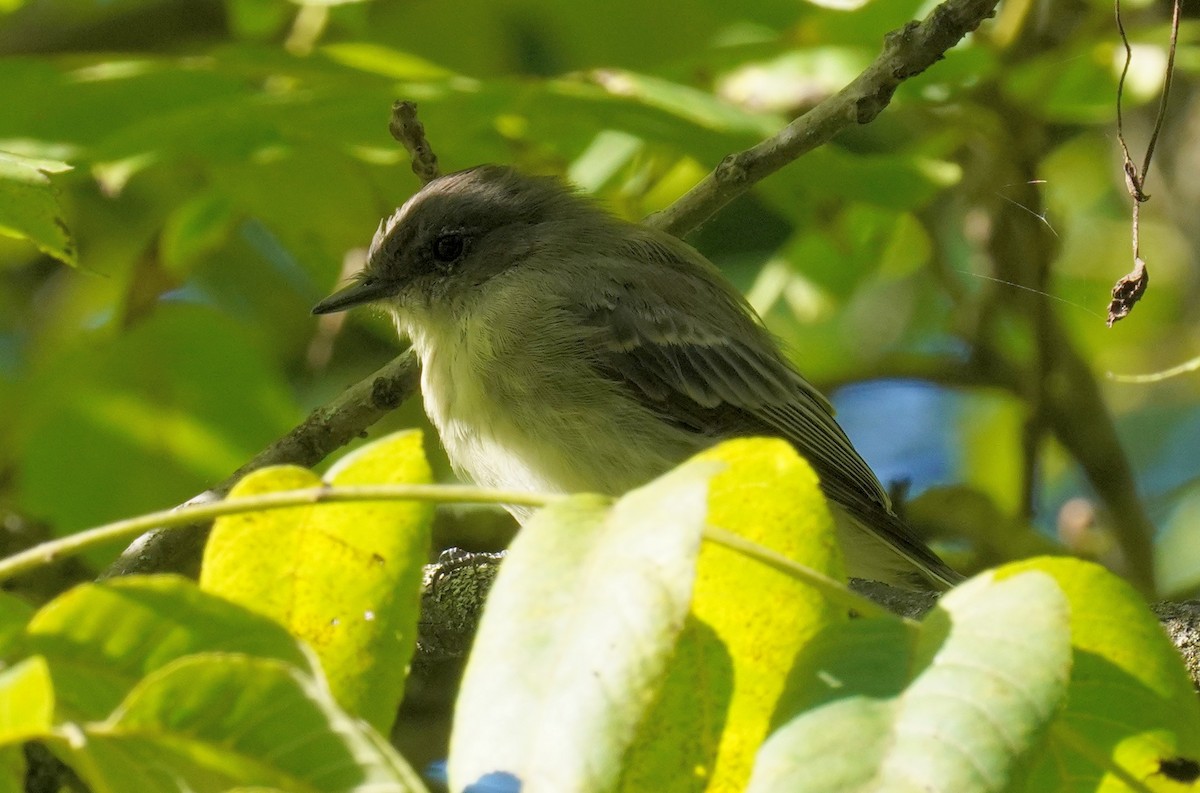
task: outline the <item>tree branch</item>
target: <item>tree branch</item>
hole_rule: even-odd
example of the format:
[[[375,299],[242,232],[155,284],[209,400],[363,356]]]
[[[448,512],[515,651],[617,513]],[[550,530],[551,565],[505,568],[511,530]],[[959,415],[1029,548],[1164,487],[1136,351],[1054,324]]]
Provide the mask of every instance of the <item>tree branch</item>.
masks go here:
[[[363,380],[353,385],[329,403],[316,409],[299,425],[269,446],[220,483],[190,500],[188,505],[221,499],[247,473],[270,465],[291,464],[311,467],[354,438],[413,394],[418,387],[418,367],[412,351],[406,351]],[[162,572],[179,572],[195,576],[209,531],[209,525],[193,525],[185,528],[157,529],[139,537],[102,573],[101,578],[139,573]]]
[[[993,14],[998,0],[949,0],[934,8],[923,21],[910,23],[886,36],[884,50],[867,69],[835,95],[823,101],[772,137],[747,150],[729,155],[703,180],[669,207],[647,219],[645,223],[682,238],[703,224],[730,201],[748,190],[754,184],[806,153],[827,143],[850,125],[871,123],[889,103],[896,89],[903,81],[920,73],[944,57],[944,53]]]
[[[1007,195],[989,194],[980,201],[993,226],[986,245],[995,273],[1002,283],[1022,285],[1027,289],[998,289],[987,309],[990,321],[982,324],[974,348],[1000,350],[996,340],[1011,331],[1003,323],[1015,317],[1036,341],[1035,356],[1014,364],[1022,396],[1031,409],[1031,422],[1054,435],[1080,464],[1092,486],[1114,516],[1114,534],[1123,553],[1127,578],[1149,598],[1154,595],[1153,526],[1138,495],[1136,479],[1094,376],[1044,293],[1049,288],[1052,265],[1058,255],[1058,240],[1030,218],[1040,218],[1041,197],[1037,179],[1039,153],[1042,149],[1041,122],[1027,116],[998,97],[988,97],[1005,120],[1005,135],[978,164],[999,175],[997,181],[1011,185]]]
[[[470,554],[455,549],[443,553],[437,562],[426,569],[422,609],[423,618],[419,629],[414,674],[421,668],[430,673],[440,664],[464,657],[469,650],[484,600],[501,560],[501,554]],[[1190,601],[1181,603],[1160,603],[1152,607],[1172,642],[1180,653],[1195,687],[1200,691],[1200,602]],[[913,591],[874,581],[851,579],[850,588],[899,616],[918,620],[937,603],[937,593]]]

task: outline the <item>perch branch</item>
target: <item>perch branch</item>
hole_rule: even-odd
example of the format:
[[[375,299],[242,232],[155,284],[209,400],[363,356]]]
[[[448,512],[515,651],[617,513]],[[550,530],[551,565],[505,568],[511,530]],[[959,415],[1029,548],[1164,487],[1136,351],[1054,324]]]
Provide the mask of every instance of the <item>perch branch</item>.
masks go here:
[[[275,464],[292,464],[311,467],[354,438],[409,397],[417,389],[418,371],[415,357],[407,350],[366,378],[353,385],[329,403],[316,409],[300,424],[265,449],[220,483],[191,500],[188,504],[204,503],[222,498],[244,476],[254,470]],[[194,524],[188,527],[167,530],[155,529],[138,538],[104,572],[101,578],[139,573],[162,572],[195,573],[208,535],[208,524]]]
[[[501,554],[469,554],[453,548],[426,569],[422,611],[423,619],[419,629],[417,656],[414,661],[414,670],[464,657],[469,649],[488,588],[496,572]],[[1168,636],[1182,657],[1195,687],[1200,691],[1200,601],[1179,602],[1162,602],[1152,608]],[[871,601],[904,618],[918,620],[937,603],[936,593],[912,591],[875,581],[851,579],[850,588]],[[437,614],[436,620],[426,619],[431,614]]]

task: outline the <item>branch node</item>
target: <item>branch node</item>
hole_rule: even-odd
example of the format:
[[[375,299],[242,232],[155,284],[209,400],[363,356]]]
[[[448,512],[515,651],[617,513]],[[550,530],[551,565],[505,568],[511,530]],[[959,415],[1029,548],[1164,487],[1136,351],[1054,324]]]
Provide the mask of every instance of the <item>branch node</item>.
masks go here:
[[[725,156],[714,170],[714,177],[723,184],[741,184],[747,182],[749,178],[748,170],[744,165],[739,152]]]
[[[391,410],[397,407],[407,398],[408,394],[405,390],[401,388],[396,380],[382,377],[378,377],[372,382],[371,395],[371,404],[378,410]]]
[[[903,27],[890,31],[884,35],[885,56],[898,55],[913,41],[914,33],[920,28],[920,23],[917,19],[906,23]]]
[[[880,85],[878,89],[874,94],[859,98],[853,105],[854,121],[861,125],[870,123],[888,106],[896,88],[896,84]]]

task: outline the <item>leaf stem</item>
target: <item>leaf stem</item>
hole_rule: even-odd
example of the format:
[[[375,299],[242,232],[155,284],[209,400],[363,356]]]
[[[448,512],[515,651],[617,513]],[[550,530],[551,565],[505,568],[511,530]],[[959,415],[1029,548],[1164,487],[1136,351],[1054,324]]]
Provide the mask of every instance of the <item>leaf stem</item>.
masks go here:
[[[266,510],[334,502],[413,500],[446,503],[508,504],[543,507],[561,496],[524,492],[495,490],[462,485],[390,484],[308,488],[274,492],[183,506],[116,521],[37,545],[0,561],[0,582],[56,560],[108,542],[133,537],[153,529],[174,528],[212,520],[221,516]]]
[[[855,611],[863,617],[901,619],[910,627],[918,627],[919,623],[910,619],[900,617],[882,606],[850,589],[841,582],[812,568],[797,562],[767,547],[758,544],[725,529],[709,525],[703,531],[704,539],[735,551],[804,582],[815,588],[830,600]]]

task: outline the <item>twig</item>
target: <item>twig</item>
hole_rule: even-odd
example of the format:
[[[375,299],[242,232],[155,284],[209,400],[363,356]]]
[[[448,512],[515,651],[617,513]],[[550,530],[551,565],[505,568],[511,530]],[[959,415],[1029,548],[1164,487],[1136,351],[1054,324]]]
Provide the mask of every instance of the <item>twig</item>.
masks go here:
[[[544,506],[561,496],[524,491],[505,491],[462,485],[389,484],[385,485],[323,486],[265,493],[237,498],[189,504],[169,510],[155,512],[117,521],[46,542],[0,560],[0,582],[54,560],[152,529],[163,531],[184,528],[223,516],[326,503],[411,500],[450,503]]]
[[[845,584],[812,568],[797,562],[774,550],[756,543],[730,531],[713,526],[706,526],[703,533],[705,540],[732,550],[804,583],[814,588],[830,601],[857,612],[864,617],[883,617],[894,616],[888,610],[866,597],[847,588]]]
[[[1116,103],[1117,121],[1117,137],[1122,151],[1124,172],[1127,190],[1132,200],[1131,221],[1131,238],[1134,266],[1130,272],[1117,281],[1112,290],[1107,319],[1108,327],[1127,316],[1146,291],[1149,279],[1147,266],[1140,252],[1140,206],[1151,197],[1145,192],[1145,183],[1159,136],[1165,120],[1167,104],[1172,83],[1181,11],[1181,0],[1174,0],[1169,48],[1163,86],[1153,128],[1140,170],[1133,161],[1124,133],[1123,96],[1126,77],[1132,61],[1132,52],[1123,23],[1120,0],[1115,0],[1114,6],[1116,22],[1125,53],[1125,58],[1117,89]]]

